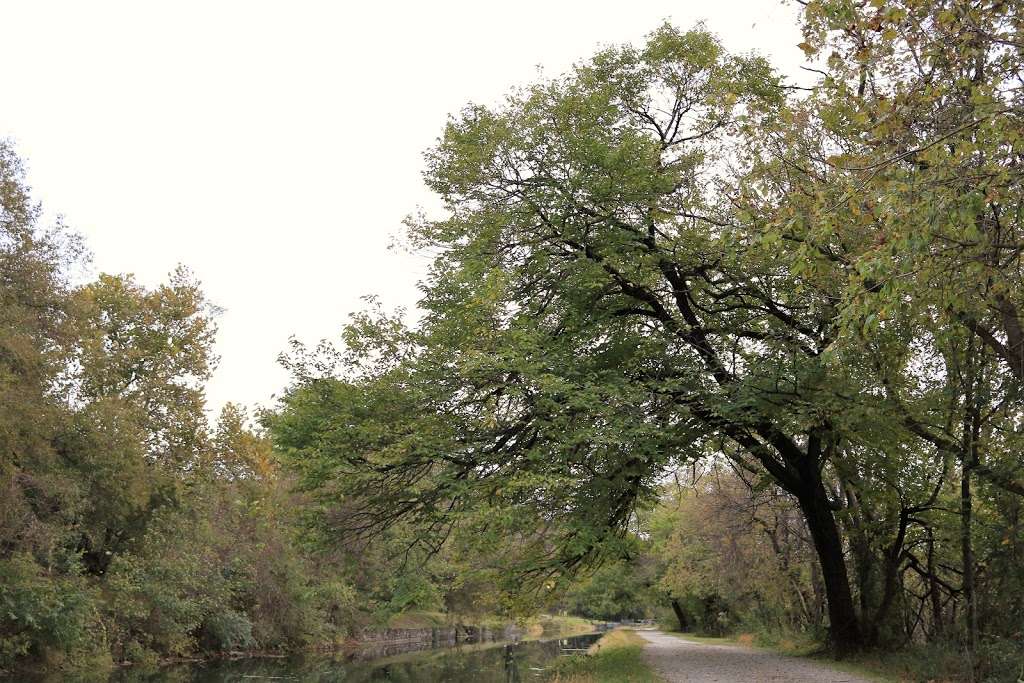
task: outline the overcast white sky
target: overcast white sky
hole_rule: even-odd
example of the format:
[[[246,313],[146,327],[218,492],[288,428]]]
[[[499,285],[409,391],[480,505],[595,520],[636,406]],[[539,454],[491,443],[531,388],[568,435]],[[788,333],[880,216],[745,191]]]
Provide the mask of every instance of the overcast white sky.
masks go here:
[[[796,74],[801,58],[794,6],[773,0],[559,0],[396,2],[217,1],[131,2],[12,0],[0,4],[0,57],[5,65],[0,91],[0,136],[13,138],[27,165],[35,196],[88,239],[97,272],[132,272],[145,284],[158,284],[179,262],[192,268],[212,301],[223,308],[217,349],[222,359],[208,391],[212,408],[230,400],[263,405],[288,382],[275,360],[293,334],[310,343],[336,334],[363,294],[379,294],[386,305],[414,307],[426,261],[386,249],[405,215],[434,203],[420,179],[421,153],[436,140],[447,117],[468,102],[496,103],[511,86],[535,80],[538,66],[554,76],[607,43],[638,42],[665,18],[684,28],[701,19],[734,51],[760,50],[786,72]]]

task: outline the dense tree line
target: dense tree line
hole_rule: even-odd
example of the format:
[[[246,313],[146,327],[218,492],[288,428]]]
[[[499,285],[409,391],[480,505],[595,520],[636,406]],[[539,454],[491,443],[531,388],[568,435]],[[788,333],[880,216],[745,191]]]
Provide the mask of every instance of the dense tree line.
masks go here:
[[[293,492],[290,473],[281,467],[265,434],[240,407],[228,403],[211,426],[202,388],[216,361],[213,350],[216,313],[189,272],[180,269],[158,288],[143,287],[130,276],[106,275],[90,278],[86,252],[74,234],[60,224],[45,225],[41,207],[32,201],[20,161],[9,143],[0,142],[0,673],[23,668],[103,670],[117,663],[143,663],[229,651],[282,650],[337,643],[364,628],[385,627],[391,616],[404,611],[445,610],[464,619],[498,610],[475,583],[451,585],[459,563],[439,557],[427,566],[399,558],[404,538],[396,531],[370,549],[321,542],[321,527],[302,523],[314,504]]]
[[[212,370],[213,312],[189,272],[179,269],[167,283],[150,290],[127,276],[102,275],[84,284],[85,252],[69,230],[43,224],[41,208],[31,200],[19,160],[7,143],[0,145],[0,407],[0,669],[20,663],[44,662],[53,668],[70,662],[135,661],[193,653],[198,646],[223,650],[301,642],[315,628],[311,576],[296,551],[286,521],[286,492],[278,488],[268,442],[250,430],[245,412],[228,404],[213,429],[207,425],[202,385]]]
[[[755,501],[766,490],[779,500],[754,515],[736,553],[763,553],[781,581],[756,595],[795,622],[820,627],[837,653],[925,642],[955,642],[980,676],[997,659],[1007,667],[1020,654],[1022,582],[1021,321],[1022,18],[1020,4],[995,0],[809,0],[800,4],[809,83],[787,83],[761,57],[729,55],[706,30],[657,29],[643,46],[608,47],[564,76],[513,91],[499,107],[470,106],[452,120],[427,159],[426,180],[446,204],[443,217],[409,219],[409,242],[435,255],[415,327],[372,307],[346,328],[346,348],[329,363],[308,359],[282,411],[316,425],[290,446],[304,471],[299,484],[345,505],[338,530],[370,539],[400,520],[421,529],[427,547],[442,539],[511,549],[500,575],[514,576],[519,593],[549,594],[582,567],[630,556],[642,509],[659,496],[667,472],[701,463],[731,470]],[[742,574],[718,574],[722,596],[741,596]],[[681,576],[715,560],[715,549],[697,551]]]

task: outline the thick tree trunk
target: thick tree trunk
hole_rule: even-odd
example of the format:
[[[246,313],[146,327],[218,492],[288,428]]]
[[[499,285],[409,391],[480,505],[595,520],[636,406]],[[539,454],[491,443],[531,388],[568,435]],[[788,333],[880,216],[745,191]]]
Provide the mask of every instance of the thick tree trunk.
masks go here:
[[[891,611],[898,594],[902,592],[902,582],[900,570],[910,513],[905,510],[901,510],[897,534],[893,542],[883,553],[884,560],[882,594],[877,610],[869,617],[861,613],[862,623],[869,625],[865,640],[869,646],[877,646],[882,638],[888,639],[893,637],[894,625],[890,617]],[[904,623],[904,635],[907,635],[906,628]]]
[[[828,455],[823,451],[822,432],[811,430],[807,435],[807,449],[802,449],[791,439],[767,424],[760,427],[783,462],[765,449],[764,444],[737,429],[731,430],[730,435],[762,464],[779,485],[797,499],[811,535],[818,558],[824,584],[830,624],[830,640],[836,655],[842,657],[860,650],[864,644],[860,622],[855,608],[844,555],[843,543],[821,475],[821,468]]]
[[[820,627],[824,616],[826,599],[825,599],[823,583],[821,577],[820,568],[818,563],[811,563],[811,583],[814,595],[814,627]]]
[[[680,631],[685,632],[689,628],[686,615],[677,599],[673,597],[671,600],[671,605],[679,624]]]
[[[862,634],[851,591],[841,538],[830,505],[819,477],[816,482],[806,488],[803,495],[798,496],[801,509],[804,514],[818,557],[825,586],[832,644],[838,656],[842,657],[860,649],[863,644]]]
[[[877,553],[873,550],[865,532],[861,529],[851,524],[854,528],[847,530],[859,600],[860,615],[873,614],[876,610],[878,601],[879,563]]]

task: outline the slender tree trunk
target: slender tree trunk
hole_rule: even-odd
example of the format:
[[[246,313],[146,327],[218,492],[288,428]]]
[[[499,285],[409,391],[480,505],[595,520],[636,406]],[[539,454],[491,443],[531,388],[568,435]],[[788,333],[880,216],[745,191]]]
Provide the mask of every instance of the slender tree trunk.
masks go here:
[[[966,409],[963,424],[961,463],[961,540],[963,580],[962,588],[965,602],[966,646],[971,662],[973,675],[978,628],[975,583],[975,565],[972,540],[973,502],[971,487],[971,472],[978,465],[979,459],[980,415],[976,399],[973,375],[970,381],[970,388],[965,399]]]
[[[769,539],[780,568],[789,581],[794,593],[798,599],[803,620],[808,625],[813,625],[812,614],[803,590],[800,585],[798,572],[793,568],[789,558],[788,549],[788,543],[784,545],[779,539],[776,530],[779,526],[776,520],[776,527],[771,529],[765,525],[763,531]],[[782,527],[784,534],[788,527],[783,520]]]
[[[980,412],[973,366],[969,368],[970,374],[968,378],[962,431],[961,466],[961,523],[962,587],[965,605],[965,642],[972,681],[976,679],[976,654],[978,632],[977,611],[975,584],[975,561],[972,542],[973,504],[971,485],[972,470],[977,467],[979,460]],[[975,339],[971,338],[971,348]]]
[[[927,529],[928,539],[927,570],[928,574],[929,594],[931,603],[932,619],[932,624],[931,635],[933,640],[941,637],[943,630],[943,620],[940,587],[936,578],[935,553],[935,547],[934,534],[930,527]]]
[[[962,469],[961,488],[961,538],[963,581],[962,589],[965,601],[966,645],[972,659],[977,645],[977,616],[975,590],[974,561],[972,542],[972,519],[973,511],[971,485],[971,471],[969,463],[965,463]]]
[[[815,485],[808,486],[798,499],[806,520],[818,557],[825,586],[831,639],[837,655],[841,657],[853,653],[862,647],[863,643],[861,630],[852,595],[843,550],[842,540],[820,477],[815,476]]]
[[[844,553],[843,542],[821,474],[821,467],[824,460],[822,449],[822,435],[820,431],[811,430],[807,435],[807,449],[803,453],[789,441],[775,434],[778,448],[786,463],[784,468],[770,456],[764,457],[761,443],[741,434],[735,437],[740,444],[748,448],[766,467],[782,488],[797,499],[812,539],[819,562],[826,595],[831,644],[837,657],[841,658],[862,649],[864,641],[859,618],[855,608]]]

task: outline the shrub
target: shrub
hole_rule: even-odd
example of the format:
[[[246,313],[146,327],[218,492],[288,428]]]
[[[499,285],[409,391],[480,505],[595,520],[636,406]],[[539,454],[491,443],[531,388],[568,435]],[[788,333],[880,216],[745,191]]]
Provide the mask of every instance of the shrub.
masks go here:
[[[990,636],[982,639],[979,644],[977,655],[979,672],[979,679],[986,683],[1018,683],[1024,679],[1024,642],[1018,639],[1002,638]]]
[[[196,648],[196,635],[207,616],[228,604],[229,592],[215,557],[210,556],[202,532],[188,516],[177,512],[167,511],[155,515],[137,552],[116,556],[107,573],[108,600],[106,605],[112,627],[117,633],[117,642],[125,644],[133,641],[163,656],[179,656],[188,654]]]
[[[23,657],[49,660],[51,666],[57,663],[74,665],[74,658],[84,657],[98,649],[93,636],[102,632],[98,627],[97,596],[80,575],[53,575],[26,554],[20,554],[0,561],[0,667],[6,667]]]
[[[200,644],[204,650],[224,651],[239,650],[255,647],[256,641],[253,635],[253,625],[247,615],[227,609],[210,614],[203,623],[201,631]]]

